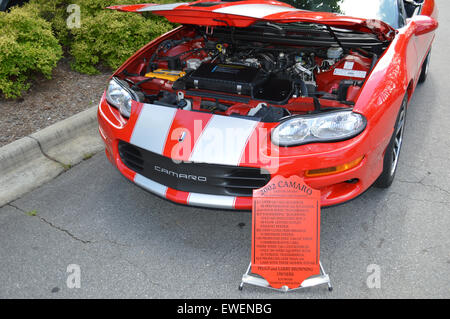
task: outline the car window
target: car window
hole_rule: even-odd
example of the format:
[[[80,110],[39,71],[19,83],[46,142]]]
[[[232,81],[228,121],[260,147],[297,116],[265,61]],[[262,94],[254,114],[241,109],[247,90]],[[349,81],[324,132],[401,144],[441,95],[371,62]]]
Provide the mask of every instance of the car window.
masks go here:
[[[332,12],[344,15],[370,19],[377,19],[385,22],[395,28],[403,27],[403,18],[400,14],[398,0],[281,0],[281,1],[289,4],[299,9],[301,9],[313,11]]]

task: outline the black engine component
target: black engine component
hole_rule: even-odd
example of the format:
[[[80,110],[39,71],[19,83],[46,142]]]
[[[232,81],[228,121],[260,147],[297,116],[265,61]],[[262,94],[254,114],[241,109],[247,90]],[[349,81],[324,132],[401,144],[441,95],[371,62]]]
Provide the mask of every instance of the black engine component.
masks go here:
[[[232,64],[226,64],[204,63],[191,73],[183,78],[183,84],[188,90],[192,88],[217,91],[243,95],[277,104],[285,103],[291,96],[293,92],[293,87],[292,82],[288,79],[280,78],[274,75],[269,75],[259,68],[244,65]]]
[[[166,106],[175,107],[177,106],[177,97],[175,93],[170,92],[166,91],[162,91],[162,97],[152,102],[153,104]]]
[[[287,79],[279,78],[274,76],[270,76],[267,80],[262,83],[258,84],[253,92],[253,98],[270,102],[276,104],[282,104],[286,103],[288,99],[292,96],[293,92],[293,86],[291,81]]]
[[[337,92],[337,100],[341,101],[345,101],[347,100],[347,96],[348,90],[350,86],[362,86],[363,82],[362,81],[348,80],[342,80],[341,82],[340,80],[339,86]]]
[[[182,63],[179,57],[175,56],[176,57],[167,57],[168,69],[171,70],[182,70]]]
[[[265,81],[266,77],[260,69],[243,65],[229,64],[204,63],[197,68],[197,69],[187,76],[184,79],[187,88],[192,88],[217,91],[252,96],[254,88]]]
[[[269,123],[274,122],[278,122],[284,117],[290,115],[289,111],[287,109],[280,107],[267,106],[263,106],[261,109],[256,112],[253,116],[260,119],[261,122]]]

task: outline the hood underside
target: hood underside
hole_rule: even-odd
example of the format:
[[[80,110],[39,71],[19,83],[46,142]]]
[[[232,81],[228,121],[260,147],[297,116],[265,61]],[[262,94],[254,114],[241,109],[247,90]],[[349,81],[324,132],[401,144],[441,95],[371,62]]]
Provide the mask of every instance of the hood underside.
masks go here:
[[[396,30],[384,22],[377,20],[345,16],[333,13],[325,12],[315,12],[297,9],[285,3],[267,0],[253,0],[230,2],[203,0],[189,3],[157,4],[120,5],[107,8],[120,11],[142,13],[147,12],[166,17],[170,22],[184,24],[192,24],[208,26],[248,27],[259,21],[266,21],[278,23],[291,23],[295,22],[312,23],[326,25],[331,27],[342,28],[362,32],[375,34],[380,41],[391,41],[395,35]]]

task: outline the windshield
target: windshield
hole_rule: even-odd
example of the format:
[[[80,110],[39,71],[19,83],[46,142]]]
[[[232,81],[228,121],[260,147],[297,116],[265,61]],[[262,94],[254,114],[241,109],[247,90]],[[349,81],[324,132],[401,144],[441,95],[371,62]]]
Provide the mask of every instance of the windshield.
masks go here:
[[[398,28],[402,25],[399,11],[398,0],[281,0],[281,1],[289,4],[299,9],[321,12],[331,12],[356,17],[368,19],[377,19],[385,22],[394,28]]]

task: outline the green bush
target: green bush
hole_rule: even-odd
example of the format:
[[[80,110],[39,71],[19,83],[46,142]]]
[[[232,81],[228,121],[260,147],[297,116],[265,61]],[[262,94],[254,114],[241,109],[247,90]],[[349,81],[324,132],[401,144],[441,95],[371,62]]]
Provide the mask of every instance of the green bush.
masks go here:
[[[19,97],[23,91],[28,89],[30,85],[29,78],[38,73],[43,74],[47,79],[51,77],[52,69],[56,66],[57,62],[62,56],[62,50],[58,40],[53,36],[51,24],[39,17],[37,12],[27,7],[22,8],[14,8],[8,13],[0,12],[0,92],[7,98]]]
[[[125,60],[141,47],[153,39],[173,28],[173,24],[169,23],[163,18],[154,16],[144,17],[136,13],[129,13],[105,10],[106,6],[134,3],[132,4],[153,2],[158,3],[165,3],[176,2],[176,0],[158,0],[154,1],[142,0],[32,0],[20,8],[13,8],[10,13],[0,13],[0,91],[7,99],[20,96],[21,92],[29,88],[29,78],[38,73],[50,78],[52,70],[62,55],[63,50],[72,57],[72,68],[82,73],[93,74],[98,73],[98,66],[103,65],[114,69],[121,65]],[[81,12],[81,27],[71,29],[67,27],[66,21],[69,16],[67,10],[68,4],[79,4]]]
[[[82,19],[81,28],[77,29],[72,29],[73,39],[70,49],[70,52],[74,59],[73,68],[78,71],[84,73],[92,74],[97,72],[96,67],[99,63],[106,65],[114,69],[118,67],[129,57],[144,45],[153,39],[173,28],[173,26],[161,18],[145,18],[135,13],[130,13],[111,11],[102,11],[93,16]]]
[[[73,2],[69,0],[29,0],[31,1],[24,6],[30,8],[30,10],[34,10],[43,18],[50,23],[51,23],[53,31],[56,37],[62,45],[66,47],[70,45],[70,31],[67,27],[66,20],[69,14],[66,11],[67,6]]]
[[[136,13],[119,12],[111,10],[105,10],[106,7],[113,5],[147,3],[151,2],[160,3],[176,2],[176,0],[159,0],[155,1],[141,0],[31,0],[29,6],[34,6],[41,16],[51,23],[54,31],[60,42],[73,58],[72,68],[82,73],[93,74],[98,73],[97,67],[101,64],[115,69],[137,50],[149,41],[173,28],[173,25],[163,18],[154,16],[146,17]],[[76,4],[80,6],[81,16],[81,28],[67,29],[66,20],[69,15],[66,11],[69,4]]]

